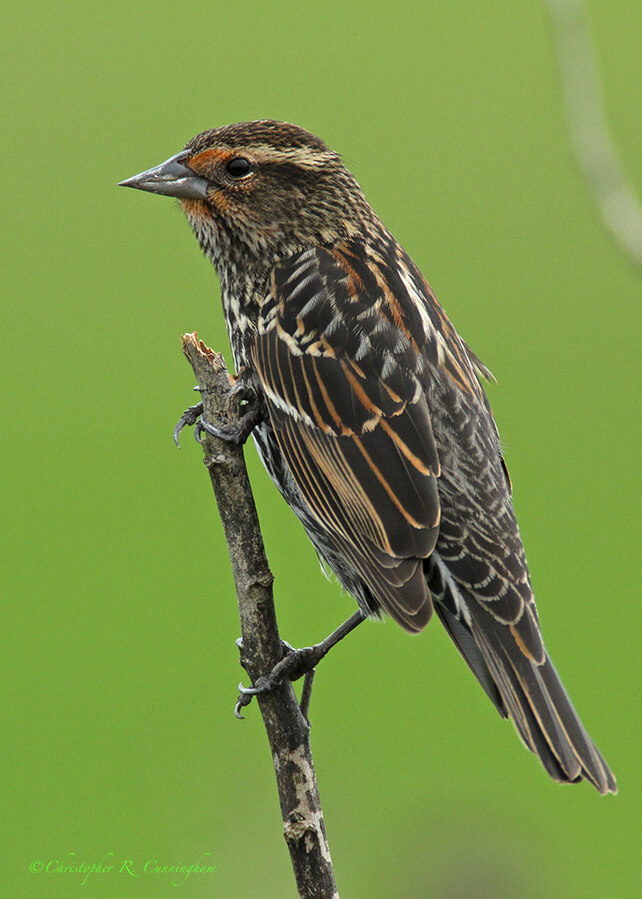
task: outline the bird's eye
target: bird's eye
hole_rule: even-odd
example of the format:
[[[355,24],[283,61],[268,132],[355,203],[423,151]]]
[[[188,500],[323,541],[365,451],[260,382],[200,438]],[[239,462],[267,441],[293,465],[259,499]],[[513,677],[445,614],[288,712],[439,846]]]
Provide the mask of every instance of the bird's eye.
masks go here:
[[[252,166],[248,159],[241,157],[235,157],[228,162],[226,168],[227,172],[234,178],[240,178],[246,176],[251,170]]]

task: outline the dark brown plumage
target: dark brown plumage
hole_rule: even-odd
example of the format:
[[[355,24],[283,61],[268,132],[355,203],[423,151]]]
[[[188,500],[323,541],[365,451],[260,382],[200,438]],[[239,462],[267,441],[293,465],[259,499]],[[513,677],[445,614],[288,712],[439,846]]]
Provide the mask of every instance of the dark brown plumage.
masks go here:
[[[615,779],[577,717],[545,649],[496,426],[480,380],[491,375],[457,334],[419,270],[378,218],[338,156],[319,139],[292,124],[264,121],[232,125],[197,135],[177,157],[123,184],[178,197],[202,248],[220,273],[224,311],[237,368],[260,397],[268,413],[252,432],[261,458],[281,493],[302,522],[319,555],[368,615],[389,614],[408,631],[417,632],[427,624],[434,608],[460,652],[503,717],[511,717],[526,746],[538,755],[550,775],[560,781],[590,780],[601,793],[616,792]]]

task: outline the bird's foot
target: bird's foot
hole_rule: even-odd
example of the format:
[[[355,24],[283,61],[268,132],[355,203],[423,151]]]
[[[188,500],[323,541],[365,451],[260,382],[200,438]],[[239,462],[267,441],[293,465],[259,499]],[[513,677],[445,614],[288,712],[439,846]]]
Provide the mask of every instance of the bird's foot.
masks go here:
[[[239,684],[239,696],[234,709],[235,716],[241,720],[244,716],[239,712],[242,708],[250,704],[254,695],[260,692],[267,692],[282,683],[283,679],[283,674],[279,678],[278,674],[273,680],[272,684],[264,689],[254,691],[250,688],[244,688],[242,684]],[[281,644],[283,656],[280,662],[276,664],[267,678],[263,677],[258,679],[257,684],[263,684],[272,678],[280,664],[293,653],[298,652],[287,641],[281,640]],[[243,652],[243,640],[240,636],[235,642],[242,655]],[[246,666],[242,656],[241,664]]]
[[[269,692],[282,684],[284,680],[295,681],[314,669],[327,652],[327,648],[322,643],[300,649],[294,649],[287,644],[286,654],[273,668],[267,676],[259,677],[253,687],[245,687],[239,683],[239,693],[243,696],[253,696]]]
[[[174,441],[179,447],[179,434],[185,426],[195,426],[194,433],[195,439],[201,444],[203,432],[210,434],[226,442],[239,446],[244,444],[252,431],[265,417],[265,411],[257,393],[249,382],[245,369],[238,377],[236,383],[230,392],[227,403],[229,412],[237,420],[232,424],[216,424],[203,420],[203,403],[201,402],[189,407],[182,415],[173,432]],[[198,385],[194,390],[201,391]]]
[[[273,690],[287,680],[294,681],[305,675],[305,680],[300,703],[301,711],[307,719],[314,669],[321,659],[342,639],[363,621],[366,617],[361,611],[357,611],[352,616],[320,643],[300,649],[295,649],[286,642],[282,641],[284,655],[266,676],[259,677],[255,683],[249,688],[239,684],[239,696],[235,709],[235,715],[240,718],[240,709],[249,704],[253,696],[265,694]],[[237,645],[242,651],[242,640],[238,639]]]
[[[180,448],[179,439],[180,433],[185,426],[192,426],[196,424],[203,412],[203,403],[200,402],[189,407],[181,416],[173,432],[173,438],[176,446]]]
[[[302,715],[309,724],[308,715],[313,680],[315,672],[315,666],[329,649],[321,644],[301,649],[293,649],[287,642],[281,641],[286,654],[274,667],[268,676],[259,678],[254,686],[249,688],[244,687],[241,682],[238,687],[239,695],[234,710],[235,717],[242,719],[241,709],[250,704],[254,696],[267,693],[278,687],[286,680],[293,681],[305,676],[304,683],[299,704]],[[237,645],[242,648],[241,641],[237,641]]]
[[[235,424],[223,424],[215,425],[200,418],[195,424],[194,437],[201,444],[203,431],[235,446],[243,446],[258,423],[264,419],[258,406],[252,406],[250,410],[243,414]]]

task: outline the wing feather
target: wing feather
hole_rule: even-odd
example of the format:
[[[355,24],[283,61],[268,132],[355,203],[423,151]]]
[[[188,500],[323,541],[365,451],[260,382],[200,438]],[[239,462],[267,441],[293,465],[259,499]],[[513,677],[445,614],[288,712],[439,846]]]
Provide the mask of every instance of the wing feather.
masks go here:
[[[407,360],[411,347],[401,330],[384,320],[384,341],[375,349],[369,341],[374,328],[381,334],[380,316],[370,314],[379,297],[364,295],[363,282],[351,279],[343,258],[317,248],[276,267],[271,294],[263,308],[252,359],[263,388],[271,425],[290,473],[324,539],[349,559],[373,595],[375,607],[383,607],[408,630],[417,631],[428,622],[432,606],[422,564],[433,550],[438,537],[440,510],[437,482],[439,462],[425,396]]]

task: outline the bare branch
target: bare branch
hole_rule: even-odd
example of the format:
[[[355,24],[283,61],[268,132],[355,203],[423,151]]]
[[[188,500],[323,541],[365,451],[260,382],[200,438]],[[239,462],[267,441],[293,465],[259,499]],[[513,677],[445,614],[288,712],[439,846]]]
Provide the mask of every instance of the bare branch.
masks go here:
[[[203,441],[205,457],[223,526],[236,587],[242,634],[242,663],[254,683],[263,675],[267,675],[281,658],[283,652],[278,630],[272,592],[273,576],[269,569],[253,497],[241,449],[205,433]],[[299,895],[305,899],[330,899],[338,896],[327,840],[309,740],[309,725],[300,709],[291,683],[287,681],[271,692],[257,697],[271,749],[276,775],[285,837],[290,853]],[[228,401],[233,380],[227,371],[222,356],[207,348],[195,333],[183,336],[183,350],[201,387],[205,419],[217,423],[233,423]]]
[[[554,25],[558,55],[570,132],[578,164],[585,177],[605,225],[619,246],[638,266],[642,267],[642,207],[633,187],[626,175],[609,130],[605,111],[595,50],[589,28],[587,13],[582,0],[546,0]]]

